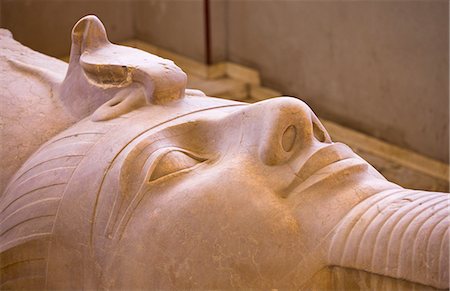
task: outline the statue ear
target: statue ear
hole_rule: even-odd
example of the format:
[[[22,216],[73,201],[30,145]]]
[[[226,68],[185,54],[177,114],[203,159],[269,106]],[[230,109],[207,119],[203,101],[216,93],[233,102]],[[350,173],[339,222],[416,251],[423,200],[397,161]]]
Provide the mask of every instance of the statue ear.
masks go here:
[[[107,37],[105,28],[103,24],[96,16],[92,15],[88,15],[79,20],[75,25],[72,31],[72,33],[71,62],[73,57],[79,57],[84,51],[97,48],[106,44],[110,43]]]

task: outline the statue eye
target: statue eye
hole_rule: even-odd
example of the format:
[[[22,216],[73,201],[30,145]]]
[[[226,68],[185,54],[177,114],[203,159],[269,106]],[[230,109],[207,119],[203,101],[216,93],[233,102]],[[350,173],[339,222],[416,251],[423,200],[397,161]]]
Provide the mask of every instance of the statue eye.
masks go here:
[[[174,150],[166,153],[159,157],[156,161],[149,179],[149,182],[154,181],[165,176],[179,172],[183,170],[189,169],[206,160],[204,159],[198,158],[191,155],[187,153],[180,151]]]

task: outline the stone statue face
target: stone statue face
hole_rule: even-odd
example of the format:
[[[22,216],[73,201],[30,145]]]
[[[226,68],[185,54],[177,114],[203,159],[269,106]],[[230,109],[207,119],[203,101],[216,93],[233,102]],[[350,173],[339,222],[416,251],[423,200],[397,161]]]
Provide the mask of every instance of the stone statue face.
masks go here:
[[[90,16],[79,21],[73,32],[73,47],[67,76],[61,86],[61,113],[72,114],[71,119],[79,121],[49,140],[27,160],[12,178],[0,201],[0,263],[6,275],[0,277],[2,288],[63,289],[235,288],[348,289],[412,289],[418,287],[448,288],[448,194],[406,190],[385,180],[380,174],[343,144],[333,143],[325,129],[309,107],[299,99],[284,97],[248,104],[208,97],[196,90],[185,90],[186,75],[172,63],[155,58],[141,65],[138,58],[146,58],[145,53],[118,47],[108,42],[103,27],[97,18]],[[118,52],[131,55],[109,61]]]
[[[101,261],[107,287],[114,288],[126,286],[136,288],[151,286],[193,287],[198,286],[270,286],[291,280],[304,281],[323,267],[331,229],[361,197],[370,193],[379,181],[386,181],[343,144],[332,143],[327,132],[307,105],[293,98],[279,98],[251,105],[210,98],[188,96],[182,101],[166,106],[149,106],[130,113],[123,118],[102,122],[86,120],[76,127],[95,132],[112,125],[115,129],[105,135],[89,152],[96,153],[109,153],[100,158],[88,153],[86,167],[72,178],[78,181],[77,185],[90,185],[86,195],[87,207],[95,212],[92,223],[94,248],[108,253],[96,252],[97,261]],[[81,199],[77,192],[69,206],[79,205]],[[359,187],[360,197],[347,190]],[[361,182],[361,177],[372,177],[370,184]],[[364,184],[373,186],[365,191]],[[341,199],[341,208],[335,205]]]

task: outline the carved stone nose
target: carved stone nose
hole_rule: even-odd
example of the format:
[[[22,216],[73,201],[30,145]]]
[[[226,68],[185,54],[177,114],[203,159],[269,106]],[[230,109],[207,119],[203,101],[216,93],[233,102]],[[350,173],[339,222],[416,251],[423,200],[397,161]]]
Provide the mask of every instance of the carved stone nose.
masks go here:
[[[263,162],[268,165],[276,165],[284,163],[294,156],[303,149],[310,147],[316,147],[323,143],[332,143],[328,133],[310,108],[303,102],[294,98],[282,97],[259,103],[259,108],[262,118],[263,134],[260,141],[259,152],[260,157]]]

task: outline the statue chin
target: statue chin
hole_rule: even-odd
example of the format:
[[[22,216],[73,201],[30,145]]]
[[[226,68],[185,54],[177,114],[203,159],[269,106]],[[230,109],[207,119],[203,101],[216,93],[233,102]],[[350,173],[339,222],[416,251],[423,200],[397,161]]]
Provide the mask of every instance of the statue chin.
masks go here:
[[[171,62],[142,52],[108,43],[103,25],[96,17],[90,16],[79,21],[73,30],[71,60],[65,80],[61,84],[61,105],[74,123],[45,142],[20,168],[10,181],[0,201],[1,241],[1,264],[8,276],[2,276],[2,287],[37,289],[148,289],[215,288],[376,289],[448,288],[448,194],[408,190],[389,182],[344,144],[333,142],[323,125],[307,105],[296,98],[284,97],[248,104],[202,96],[199,92],[185,89],[185,74]],[[123,66],[109,56],[118,52],[122,54]]]

